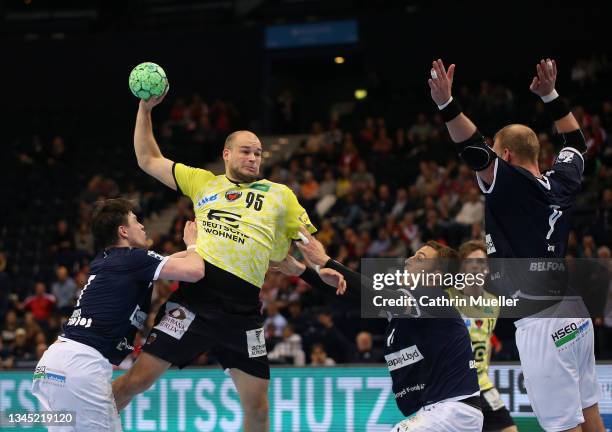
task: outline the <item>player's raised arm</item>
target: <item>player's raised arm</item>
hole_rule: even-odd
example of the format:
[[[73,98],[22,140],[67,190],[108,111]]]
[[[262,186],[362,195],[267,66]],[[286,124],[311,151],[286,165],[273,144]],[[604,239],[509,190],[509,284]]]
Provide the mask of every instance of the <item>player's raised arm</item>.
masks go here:
[[[547,109],[553,117],[557,131],[563,135],[564,142],[566,146],[574,148],[583,154],[586,150],[586,143],[579,124],[565,103],[559,96],[555,88],[557,73],[557,66],[555,60],[549,58],[545,60],[543,58],[536,66],[536,75],[533,79],[530,88],[532,92],[541,97]]]
[[[460,105],[452,98],[452,86],[455,69],[455,64],[451,65],[447,71],[442,61],[438,59],[432,63],[431,77],[428,81],[431,92],[431,97],[438,107],[446,124],[447,128],[460,156],[468,166],[478,173],[481,179],[490,184],[493,180],[493,162],[496,156],[492,149],[488,146],[474,124],[461,110]]]
[[[134,135],[134,147],[139,167],[148,174],[154,177],[172,189],[176,190],[176,185],[172,174],[173,161],[167,159],[163,156],[155,139],[153,132],[151,113],[152,109],[161,102],[167,93],[167,90],[161,97],[152,97],[146,101],[141,99],[136,120]]]

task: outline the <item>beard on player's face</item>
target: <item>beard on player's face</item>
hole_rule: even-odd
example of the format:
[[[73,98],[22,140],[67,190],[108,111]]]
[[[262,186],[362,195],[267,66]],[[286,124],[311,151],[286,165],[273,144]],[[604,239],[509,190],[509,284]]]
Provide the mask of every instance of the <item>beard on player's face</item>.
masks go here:
[[[249,171],[243,168],[241,169],[240,164],[233,165],[235,166],[229,165],[228,168],[228,177],[232,180],[237,181],[243,183],[249,183],[257,180],[259,176],[258,170],[256,167],[254,172]]]

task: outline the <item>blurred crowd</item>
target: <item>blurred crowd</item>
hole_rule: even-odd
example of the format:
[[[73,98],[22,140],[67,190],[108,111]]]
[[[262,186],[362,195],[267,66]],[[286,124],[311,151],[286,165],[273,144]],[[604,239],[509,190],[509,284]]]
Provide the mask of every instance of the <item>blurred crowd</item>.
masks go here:
[[[359,271],[361,258],[408,256],[430,239],[456,247],[466,240],[483,238],[484,203],[472,172],[458,160],[442,120],[433,107],[429,111],[409,112],[398,122],[375,115],[313,123],[310,132],[298,150],[274,166],[265,166],[264,175],[272,181],[287,184],[296,194],[318,229],[317,236],[332,257]],[[28,194],[8,182],[1,189],[14,208],[0,219],[0,368],[32,367],[59,333],[88,277],[89,263],[95,253],[90,227],[92,207],[98,199],[122,196],[135,201],[141,219],[174,205],[177,213],[168,232],[151,239],[151,249],[167,255],[183,249],[182,232],[185,222],[193,217],[191,203],[137,172],[135,160],[125,156],[132,151],[130,147],[110,156],[98,151],[99,160],[112,159],[112,170],[100,174],[101,163],[83,168],[76,144],[71,147],[60,136],[45,138],[37,136],[14,144],[7,167],[16,178],[28,184]],[[382,339],[386,321],[360,318],[359,296],[337,299],[332,289],[324,293],[296,278],[269,271],[261,292],[269,357],[272,363],[321,366],[352,362],[360,363],[383,362]],[[584,185],[574,214],[568,256],[610,259],[612,240],[612,144],[608,135],[612,130],[612,101],[593,96],[586,102],[576,99],[574,112],[582,127],[589,146]],[[171,100],[166,121],[159,124],[157,135],[161,148],[173,158],[196,166],[218,158],[224,137],[238,125],[239,113],[232,104],[221,100],[207,105],[197,94],[188,99]],[[455,96],[487,137],[509,122],[522,121],[537,130],[542,148],[540,163],[543,173],[550,167],[559,142],[543,104],[534,97],[524,100],[502,85],[482,82],[478,88],[460,87]],[[592,312],[597,331],[597,359],[612,358],[612,300],[606,286]],[[493,360],[517,360],[512,320],[499,320]],[[585,95],[597,79],[599,69],[583,59],[574,66],[572,77]],[[159,307],[178,285],[158,280],[155,284],[149,327]],[[216,363],[215,352],[204,352],[194,363],[200,365]],[[138,349],[120,366],[127,369],[138,354]],[[142,345],[144,335],[139,334],[135,346]]]

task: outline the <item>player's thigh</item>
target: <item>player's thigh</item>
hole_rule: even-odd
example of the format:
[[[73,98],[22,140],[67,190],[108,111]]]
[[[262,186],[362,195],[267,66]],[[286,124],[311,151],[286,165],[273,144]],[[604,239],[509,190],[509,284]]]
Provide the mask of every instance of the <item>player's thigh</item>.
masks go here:
[[[584,332],[584,336],[575,347],[576,351],[575,354],[578,360],[579,370],[579,383],[581,402],[583,409],[596,405],[601,398],[601,390],[596,372],[596,365],[594,351],[594,332],[592,322],[589,318],[586,322],[588,326]]]
[[[604,425],[599,411],[598,404],[595,404],[582,410],[585,421],[582,426],[582,432],[603,432],[606,430]]]
[[[218,335],[216,342],[216,351],[223,369],[237,369],[250,375],[265,380],[270,380],[270,371],[265,342],[263,326],[263,318],[259,315],[245,316],[233,314],[211,312],[205,318],[210,333]]]
[[[239,369],[231,368],[229,371],[238,393],[242,404],[245,409],[263,411],[268,409],[268,398],[269,380],[251,375]]]
[[[145,390],[152,386],[159,377],[172,365],[167,361],[146,352],[142,352],[138,357],[136,361],[126,373],[124,379],[130,387],[137,387]]]
[[[180,368],[184,367],[192,363],[197,356],[211,347],[214,339],[217,335],[211,333],[206,322],[198,315],[188,307],[168,300],[160,309],[156,317],[154,325],[144,346],[143,351]]]
[[[539,422],[544,429],[559,430],[570,429],[583,422],[582,409],[579,385],[579,370],[572,346],[556,342],[552,336],[568,325],[568,319],[541,319],[526,326],[517,328],[516,337],[516,342],[519,353],[525,384],[530,402]]]
[[[121,429],[119,417],[115,407],[111,384],[112,374],[112,367],[101,355],[97,355],[86,352],[75,352],[72,346],[65,344],[55,345],[41,359],[36,369],[32,392],[46,410],[57,411],[70,411],[76,414],[74,431],[104,431],[115,432]],[[61,427],[57,430],[67,430]]]
[[[415,414],[397,424],[392,428],[391,432],[481,432],[483,425],[483,416],[481,411],[471,406],[461,402],[443,402],[433,407],[422,409]]]

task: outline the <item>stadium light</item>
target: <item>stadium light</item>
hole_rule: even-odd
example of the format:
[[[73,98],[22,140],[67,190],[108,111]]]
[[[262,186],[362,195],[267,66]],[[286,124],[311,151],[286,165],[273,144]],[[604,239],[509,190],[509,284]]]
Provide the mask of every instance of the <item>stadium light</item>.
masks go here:
[[[365,89],[356,89],[354,93],[354,95],[357,100],[361,100],[366,98],[367,96],[367,90]]]
[[[334,59],[334,62],[337,64],[343,64],[345,61],[344,57],[340,56],[336,56]]]

